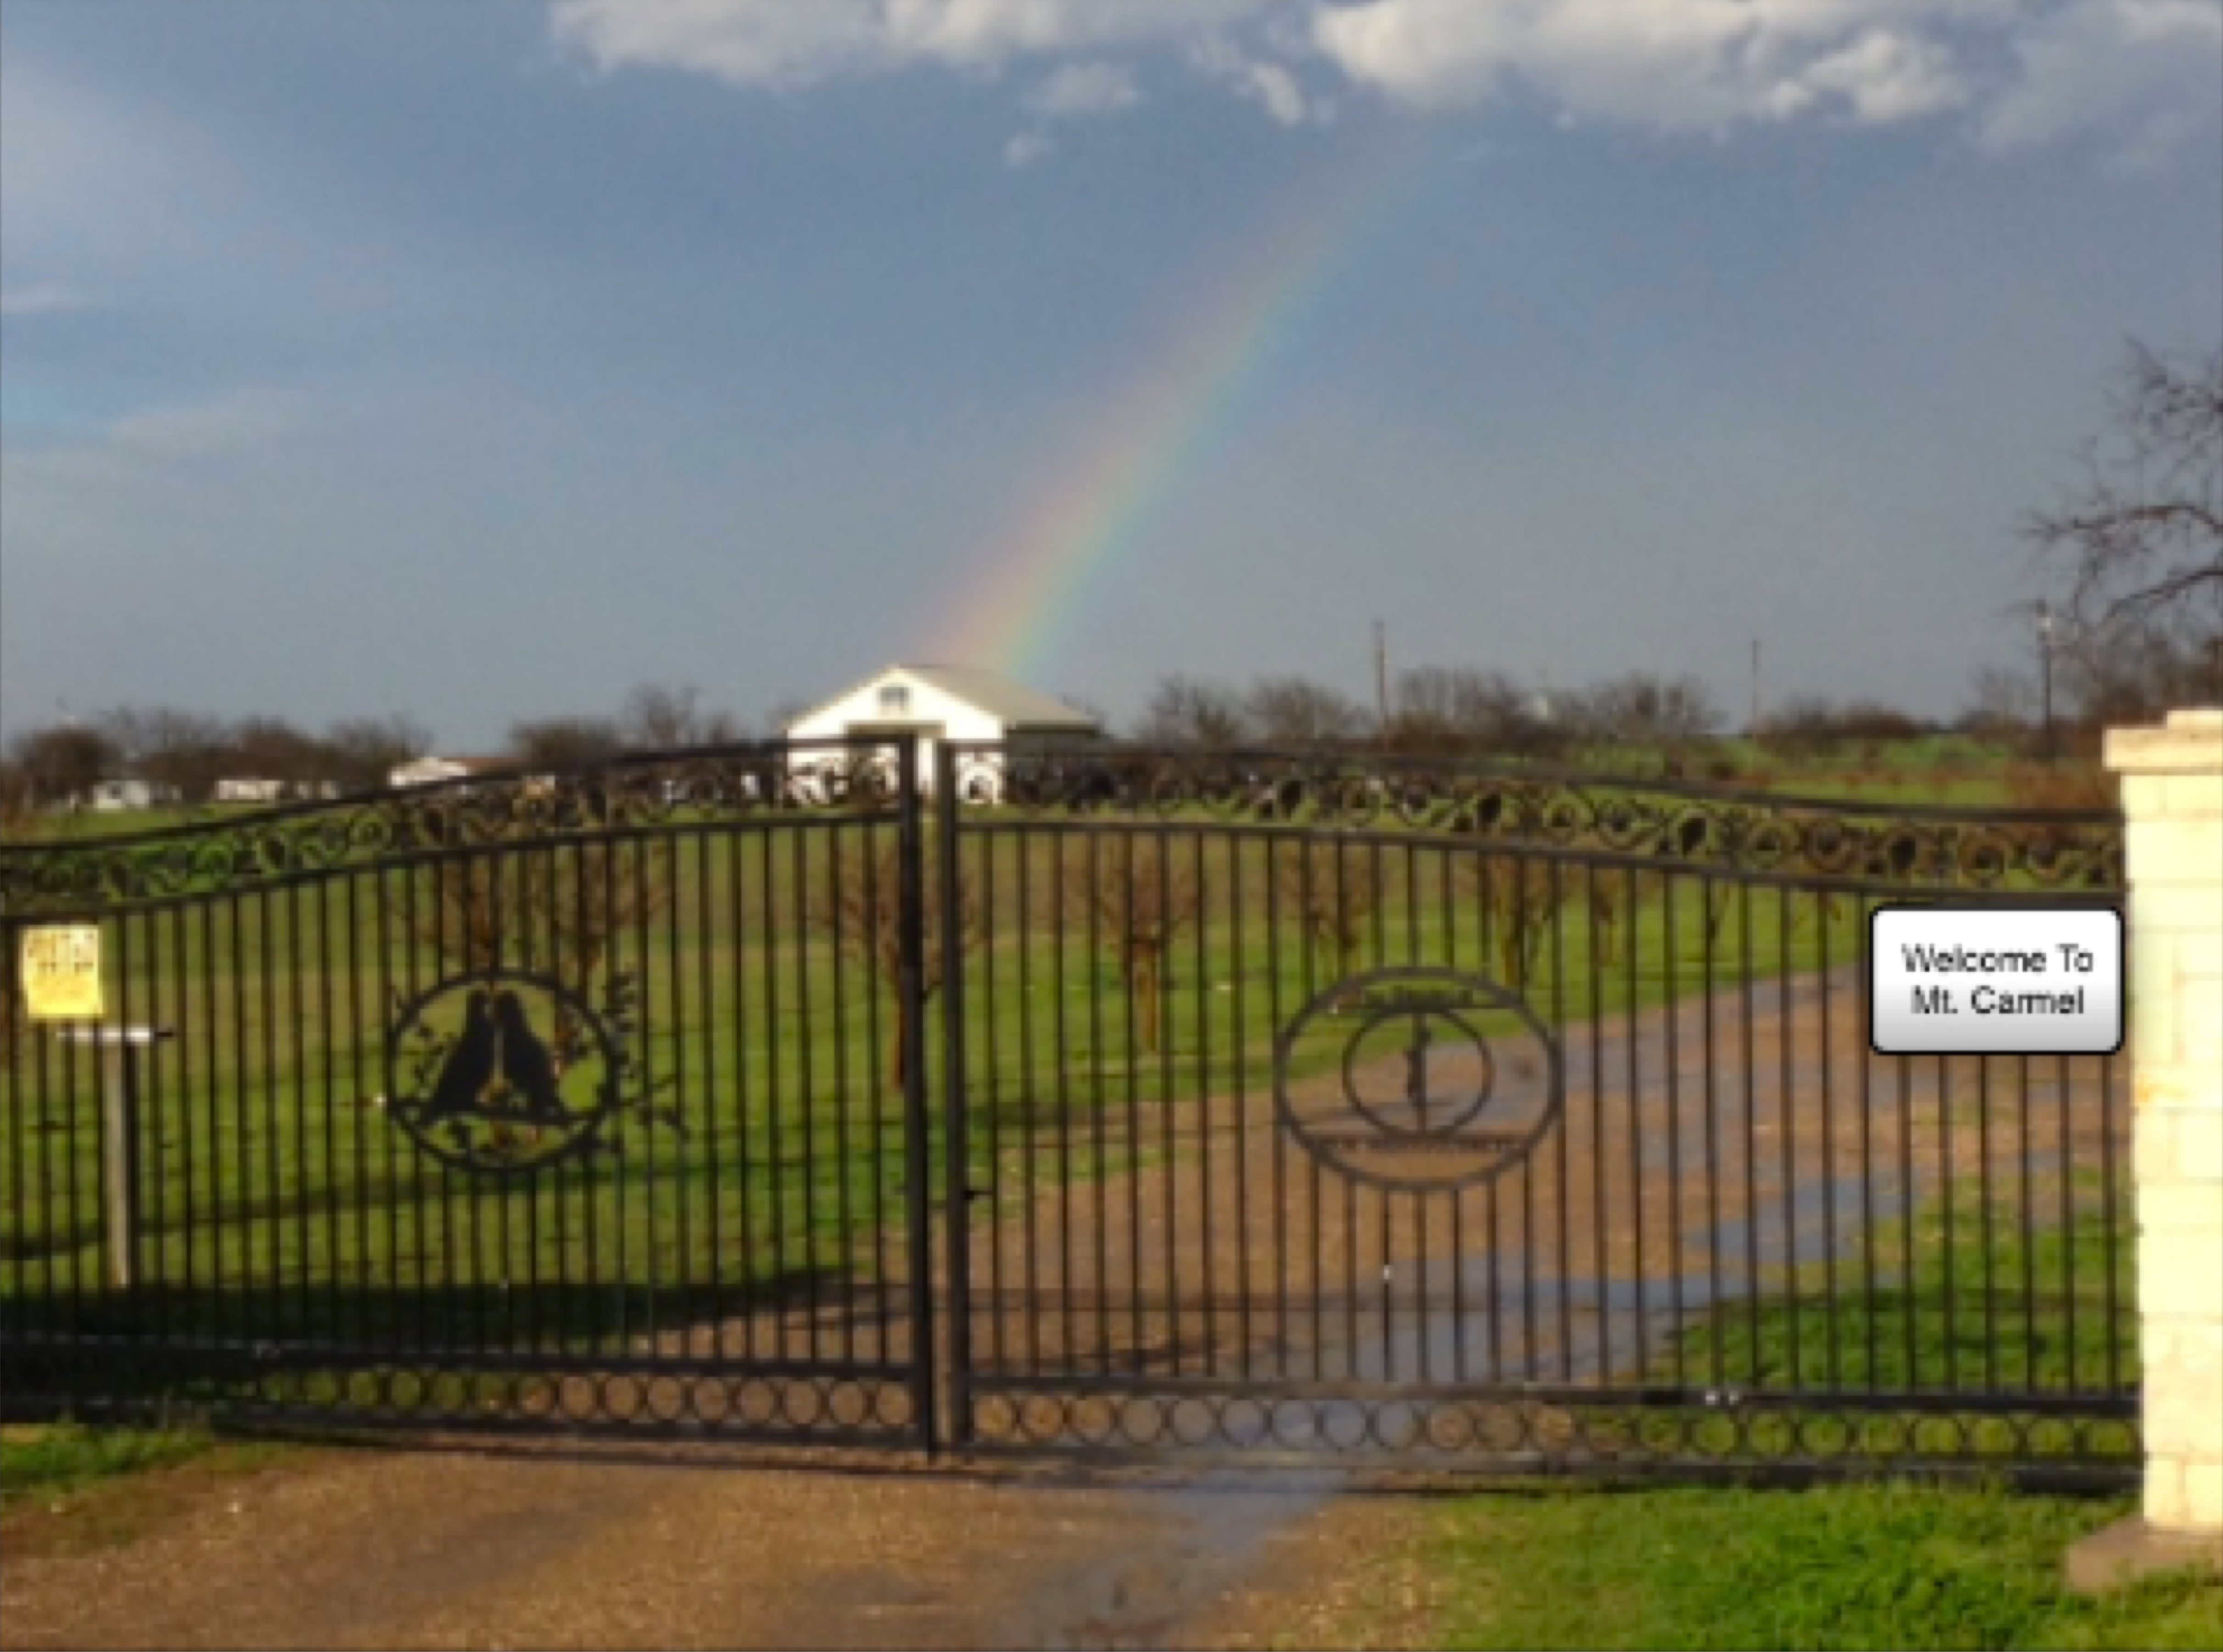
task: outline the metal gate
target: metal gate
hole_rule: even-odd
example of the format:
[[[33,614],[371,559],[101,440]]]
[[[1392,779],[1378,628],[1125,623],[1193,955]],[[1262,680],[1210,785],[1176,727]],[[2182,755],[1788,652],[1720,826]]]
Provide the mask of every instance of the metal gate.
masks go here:
[[[961,1442],[974,1449],[1185,1450],[1548,1473],[1794,1473],[1936,1464],[2094,1484],[2135,1473],[2135,1370],[2123,1065],[2102,1058],[1877,1058],[1865,1014],[1868,911],[1882,901],[2113,901],[2120,877],[2120,823],[2105,815],[1981,813],[1786,799],[1713,787],[1389,761],[1069,751],[1011,757],[944,751],[939,783],[997,800],[959,813],[941,846],[957,920],[943,930],[953,1121],[952,1380]]]
[[[465,781],[126,839],[66,837],[0,857],[0,910],[11,931],[35,922],[98,922],[110,958],[110,1020],[147,1038],[110,1051],[9,1026],[0,1113],[7,1205],[0,1306],[9,1408],[214,1407],[231,1414],[510,1428],[614,1426],[922,1445],[933,1440],[925,1071],[904,980],[917,977],[923,823],[913,761],[846,747],[778,746],[645,757],[574,776]]]
[[[124,839],[66,838],[0,851],[0,922],[98,922],[110,958],[110,1022],[145,1041],[99,1046],[10,1022],[0,1074],[0,1354],[9,1411],[205,1406],[236,1415],[520,1429],[612,1428],[963,1450],[1366,1462],[1402,1469],[1755,1474],[1949,1466],[2088,1485],[2136,1474],[2136,1374],[2121,1064],[2098,1058],[1876,1058],[1866,1039],[1867,913],[1880,901],[2118,899],[2121,826],[2112,816],[1899,809],[1618,778],[1356,757],[874,744],[766,745],[637,758],[577,776],[482,779]]]

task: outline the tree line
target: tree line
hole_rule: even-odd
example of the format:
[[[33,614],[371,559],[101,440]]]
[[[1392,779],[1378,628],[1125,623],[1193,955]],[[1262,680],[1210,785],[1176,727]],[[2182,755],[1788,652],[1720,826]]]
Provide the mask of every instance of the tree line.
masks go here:
[[[1696,677],[1634,670],[1569,688],[1543,688],[1499,669],[1430,664],[1398,672],[1388,694],[1388,716],[1335,685],[1294,674],[1266,675],[1242,686],[1177,672],[1158,679],[1137,717],[1110,732],[1146,746],[1198,751],[1259,747],[1345,749],[1418,756],[1494,756],[1567,763],[1641,755],[1673,769],[1708,741],[1732,732],[1713,693]],[[102,782],[129,773],[187,806],[211,801],[220,781],[252,778],[292,796],[352,794],[384,788],[393,769],[435,749],[430,730],[405,714],[344,719],[315,732],[270,714],[228,720],[171,707],[126,707],[20,732],[0,760],[0,808],[13,815],[83,798]],[[2103,630],[2064,631],[2052,644],[2054,741],[2062,753],[2094,748],[2104,726],[2157,719],[2167,709],[2209,697],[2221,649],[2200,631],[2119,619]],[[1941,732],[1967,733],[2034,756],[2044,742],[2037,669],[1991,666],[1978,670],[1962,712],[1949,721],[1925,719],[1875,698],[1796,694],[1770,709],[1752,736],[1785,756],[1817,759]],[[564,772],[627,753],[731,743],[749,736],[741,719],[707,704],[693,686],[639,686],[614,715],[553,715],[515,721],[494,757],[535,770]]]
[[[0,811],[10,815],[83,799],[103,782],[129,775],[187,806],[210,802],[224,780],[250,780],[276,788],[281,796],[348,795],[385,788],[394,769],[432,752],[435,737],[425,725],[405,714],[342,719],[315,732],[279,716],[260,714],[230,719],[178,708],[125,706],[83,719],[67,719],[18,732],[0,760]],[[733,714],[708,707],[694,687],[645,684],[633,689],[614,716],[554,716],[513,723],[501,750],[484,755],[536,769],[568,769],[634,751],[677,749],[743,738],[744,726]]]
[[[1464,666],[1424,666],[1399,672],[1386,707],[1369,707],[1335,687],[1294,675],[1263,675],[1243,688],[1176,673],[1158,680],[1130,733],[1139,744],[1187,749],[1226,749],[1243,745],[1350,747],[1429,755],[1486,751],[1522,757],[1551,757],[1602,744],[1676,749],[1711,733],[1722,721],[1718,707],[1705,686],[1694,678],[1635,671],[1577,689],[1547,690],[1524,683],[1503,671]]]

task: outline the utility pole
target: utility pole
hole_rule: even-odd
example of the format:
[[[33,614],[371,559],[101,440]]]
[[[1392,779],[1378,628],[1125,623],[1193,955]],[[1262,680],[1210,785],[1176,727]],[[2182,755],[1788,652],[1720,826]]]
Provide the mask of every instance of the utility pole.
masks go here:
[[[1751,643],[1750,692],[1750,714],[1748,737],[1757,739],[1760,734],[1762,707],[1761,693],[1761,641],[1755,638]]]
[[[1389,719],[1388,662],[1385,624],[1377,619],[1375,624],[1376,680],[1378,728],[1386,728]]]

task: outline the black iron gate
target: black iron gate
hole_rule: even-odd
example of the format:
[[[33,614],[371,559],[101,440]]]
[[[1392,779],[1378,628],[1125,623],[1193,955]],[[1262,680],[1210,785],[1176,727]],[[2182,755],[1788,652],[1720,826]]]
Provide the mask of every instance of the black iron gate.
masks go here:
[[[934,1415],[926,1092],[916,1014],[924,834],[914,763],[844,747],[779,746],[639,758],[582,775],[471,780],[110,840],[70,833],[0,857],[0,909],[9,924],[97,922],[110,958],[110,1022],[169,1034],[112,1054],[10,1022],[0,1115],[8,1211],[0,1300],[9,1408],[206,1404],[236,1413],[504,1427],[620,1425],[930,1445]],[[104,1199],[103,1174],[128,1159],[128,1199]]]
[[[1866,914],[1880,901],[2114,899],[2121,829],[2111,816],[1912,810],[1619,779],[1306,756],[826,744],[649,756],[574,776],[508,776],[105,840],[72,834],[0,851],[7,957],[28,924],[98,923],[110,959],[109,1022],[150,1039],[110,1050],[9,1022],[0,1101],[0,1345],[9,1410],[200,1404],[242,1414],[514,1428],[614,1427],[999,1451],[1178,1453],[1559,1473],[1968,1467],[2093,1483],[2134,1474],[2136,1374],[2121,1068],[2104,1058],[1879,1058],[1866,1041]]]
[[[959,749],[940,757],[945,794],[971,769],[996,807],[960,810],[941,848],[963,922],[945,933],[953,1120],[952,1379],[960,1440],[973,1449],[1186,1450],[1557,1473],[1961,1467],[2100,1483],[2135,1473],[2135,1353],[2123,1067],[2104,1058],[1877,1058],[1865,1014],[1868,912],[1880,902],[2112,900],[2120,876],[2119,823],[2104,815],[2000,813],[1805,801],[1696,785],[1366,760],[1066,751],[1008,757]]]

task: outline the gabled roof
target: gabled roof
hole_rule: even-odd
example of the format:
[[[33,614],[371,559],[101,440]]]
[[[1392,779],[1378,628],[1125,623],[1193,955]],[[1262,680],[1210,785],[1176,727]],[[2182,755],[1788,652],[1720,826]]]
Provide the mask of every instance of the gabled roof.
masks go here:
[[[1012,727],[1058,728],[1094,732],[1099,727],[1096,718],[992,669],[973,666],[897,663],[809,710],[788,725],[805,721],[860,690],[899,675],[969,704]]]

